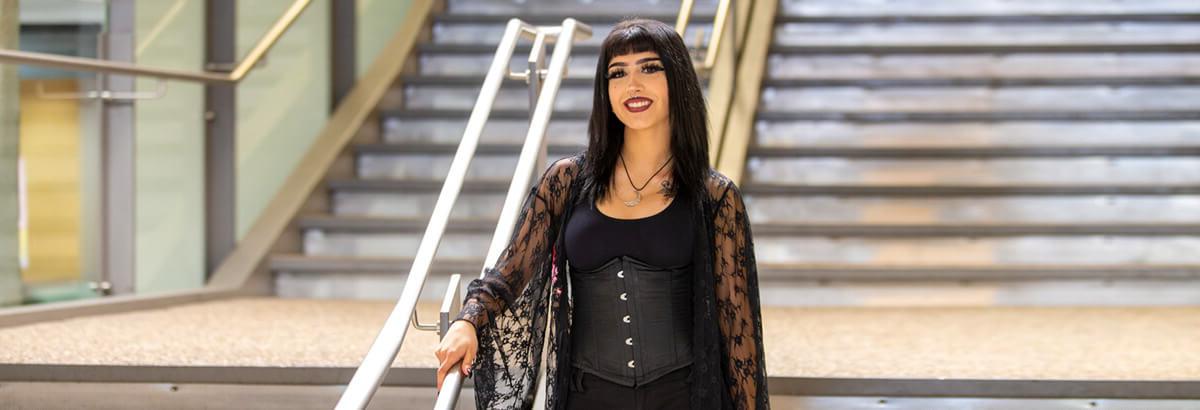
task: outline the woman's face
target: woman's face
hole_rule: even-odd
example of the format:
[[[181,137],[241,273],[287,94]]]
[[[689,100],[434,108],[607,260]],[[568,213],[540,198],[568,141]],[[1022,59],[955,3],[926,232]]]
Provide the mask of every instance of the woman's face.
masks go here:
[[[616,56],[610,60],[607,70],[609,102],[614,113],[626,127],[634,129],[645,129],[669,124],[669,105],[666,73],[657,53],[650,51]]]

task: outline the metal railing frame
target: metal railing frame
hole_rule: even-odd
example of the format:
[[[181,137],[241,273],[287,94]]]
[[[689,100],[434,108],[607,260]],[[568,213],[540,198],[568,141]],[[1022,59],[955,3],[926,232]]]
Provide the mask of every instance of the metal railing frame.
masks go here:
[[[712,70],[716,63],[716,59],[723,42],[731,6],[733,0],[720,0],[713,21],[713,28],[708,45],[704,52],[703,59],[697,63],[697,68],[705,72]],[[681,37],[685,35],[694,5],[694,0],[682,0],[675,26],[676,31]],[[696,47],[701,48],[702,43],[698,43]]]
[[[298,19],[304,10],[311,4],[312,0],[295,0],[241,61],[227,71],[221,70],[192,71],[138,66],[140,65],[89,58],[73,57],[51,54],[4,49],[0,49],[0,63],[38,66],[81,71],[98,72],[112,74],[121,74],[196,82],[234,84],[238,83],[259,63],[266,54]]]
[[[424,233],[400,298],[337,404],[336,409],[365,409],[382,382],[401,347],[410,323],[415,321],[415,307],[459,193],[502,82],[505,78],[522,79],[529,83],[533,108],[530,125],[484,267],[492,266],[507,244],[528,188],[534,179],[536,171],[544,168],[546,149],[545,137],[557,93],[567,69],[567,63],[577,31],[585,38],[591,34],[591,27],[568,17],[559,27],[535,27],[517,19],[510,19],[498,47],[441,190],[429,223]],[[461,362],[444,379],[435,407],[439,409],[451,409],[455,406],[463,384],[463,377],[458,368]],[[535,41],[529,60],[529,69],[522,73],[509,73],[509,65],[519,37],[532,37]],[[444,302],[438,329],[443,336],[449,325],[450,315],[457,313],[453,303]],[[544,45],[554,42],[555,46],[548,69],[544,70]],[[453,280],[445,300],[458,298],[459,287]],[[486,271],[481,267],[480,278]]]

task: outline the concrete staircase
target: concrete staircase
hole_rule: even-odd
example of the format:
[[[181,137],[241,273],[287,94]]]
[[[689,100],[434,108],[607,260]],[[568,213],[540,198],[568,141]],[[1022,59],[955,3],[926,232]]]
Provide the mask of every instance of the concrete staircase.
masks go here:
[[[300,216],[295,224],[303,233],[303,253],[273,255],[270,259],[278,297],[390,299],[398,298],[468,118],[507,20],[515,16],[538,25],[557,25],[568,16],[592,25],[595,35],[575,45],[566,80],[558,94],[555,113],[548,132],[549,158],[556,159],[582,150],[587,142],[586,123],[592,105],[592,84],[600,42],[622,16],[609,10],[636,10],[643,16],[673,23],[678,12],[679,3],[638,0],[607,2],[537,0],[529,1],[451,0],[435,19],[429,38],[418,46],[417,64],[399,83],[386,103],[378,108],[379,139],[354,146],[354,178],[328,180],[329,212]],[[501,90],[449,225],[422,296],[426,300],[440,300],[449,274],[479,275],[529,121],[528,87],[522,82],[509,79]],[[698,1],[688,37],[693,42],[697,32],[710,30],[716,0]],[[528,40],[514,54],[512,70],[523,70],[529,49]]]
[[[1185,1],[1118,2],[794,1],[781,2],[752,141],[742,184],[751,210],[766,304],[891,304],[876,291],[854,293],[867,285],[914,293],[948,285],[976,296],[947,299],[945,303],[1195,303],[1200,298],[1178,286],[1200,276],[1200,42],[1200,8]],[[380,108],[381,141],[355,146],[356,178],[329,182],[331,213],[302,216],[297,224],[304,232],[304,253],[272,256],[278,295],[286,297],[395,298],[399,292],[506,18],[516,15],[538,24],[553,24],[570,15],[596,26],[596,36],[576,48],[549,133],[551,159],[583,149],[598,42],[620,16],[579,14],[594,9],[575,2],[451,0],[420,50],[419,67],[395,91],[399,104]],[[523,83],[512,81],[500,95],[434,267],[425,298],[437,298],[449,273],[477,274],[487,248],[528,119],[528,95]],[[678,5],[628,0],[647,16],[671,22]],[[1073,292],[1031,292],[1029,284],[1065,286]],[[1124,296],[1096,300],[1099,287]],[[527,47],[521,47],[512,68],[520,70]],[[715,3],[700,3],[700,14],[711,14]],[[1114,283],[1141,289],[1116,293]]]
[[[742,186],[747,194],[764,283],[783,287],[817,289],[839,283],[899,286],[976,283],[1000,291],[972,298],[971,303],[1196,303],[1196,294],[1169,294],[1200,274],[1200,64],[1200,5],[1181,1],[1122,2],[1118,1],[783,1],[778,16]],[[1111,285],[1114,280],[1157,289],[1096,301],[1097,293],[1005,294],[1005,290],[1032,284],[1067,283],[1078,289]],[[889,303],[885,296],[862,294],[830,303]],[[927,297],[902,299],[907,303],[940,303]]]

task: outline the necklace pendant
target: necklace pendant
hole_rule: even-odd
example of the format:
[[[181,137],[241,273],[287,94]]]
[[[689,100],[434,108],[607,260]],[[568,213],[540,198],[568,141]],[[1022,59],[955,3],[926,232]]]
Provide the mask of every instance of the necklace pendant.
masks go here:
[[[628,207],[633,207],[637,206],[640,202],[642,197],[640,193],[640,191],[635,191],[635,195],[636,193],[635,199],[628,201],[623,201],[624,205]]]

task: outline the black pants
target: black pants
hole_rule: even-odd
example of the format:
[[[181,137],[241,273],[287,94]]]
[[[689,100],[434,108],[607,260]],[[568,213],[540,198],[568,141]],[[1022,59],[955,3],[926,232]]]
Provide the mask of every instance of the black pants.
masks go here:
[[[567,400],[567,409],[572,410],[596,409],[601,410],[614,410],[689,409],[691,366],[689,365],[658,378],[647,384],[635,387],[624,386],[599,378],[592,374],[581,372],[572,366],[572,384]]]

